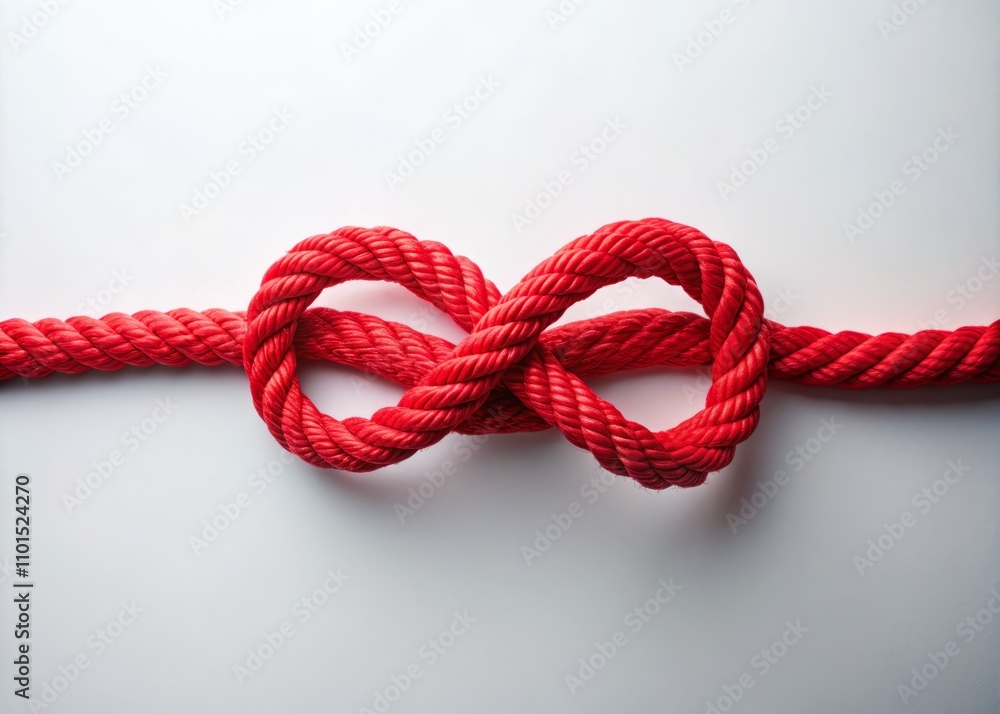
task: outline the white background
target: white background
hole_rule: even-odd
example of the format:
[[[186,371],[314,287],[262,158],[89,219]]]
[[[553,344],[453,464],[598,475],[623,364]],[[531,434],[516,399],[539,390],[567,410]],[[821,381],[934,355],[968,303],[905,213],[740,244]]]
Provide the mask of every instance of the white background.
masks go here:
[[[994,386],[854,393],[770,383],[759,428],[729,467],[695,490],[649,493],[621,479],[591,504],[581,489],[600,471],[555,433],[492,437],[461,462],[469,443],[454,435],[402,464],[360,477],[286,463],[251,405],[245,377],[238,368],[157,369],[4,383],[0,389],[0,563],[13,561],[12,476],[29,472],[33,489],[33,695],[56,683],[63,689],[45,712],[359,712],[413,663],[422,673],[389,711],[706,712],[746,673],[753,682],[732,711],[997,712],[1000,708],[998,615],[969,642],[955,628],[987,607],[1000,580],[1000,488],[996,476],[1000,391]],[[587,2],[553,23],[555,3],[408,2],[361,52],[345,58],[344,46],[387,3],[246,2],[227,13],[208,0],[167,3],[70,2],[33,33],[40,2],[4,2],[0,82],[0,318],[67,317],[95,299],[103,312],[180,307],[244,309],[267,266],[301,238],[345,225],[393,225],[470,256],[503,291],[566,241],[614,220],[663,215],[733,245],[756,278],[774,320],[837,329],[913,332],[934,318],[944,327],[989,323],[1000,314],[1000,282],[987,266],[998,251],[998,5],[986,0],[915,3],[891,31],[892,2]],[[649,427],[664,429],[696,411],[708,385],[703,372],[656,370],[594,380],[596,390]],[[303,365],[303,387],[333,416],[365,415],[397,399],[402,389],[328,365]],[[394,285],[350,285],[324,293],[318,303],[373,312],[456,340],[459,330]],[[653,306],[694,309],[677,288],[645,282],[638,291],[603,291],[570,315]],[[2,571],[2,711],[30,711],[13,696],[11,575]],[[407,181],[390,189],[384,175],[438,126],[447,138]],[[511,216],[565,168],[574,179],[535,221],[516,231]],[[286,620],[296,632],[254,675],[239,683],[233,669]],[[853,243],[843,227],[897,178],[906,191]],[[905,705],[897,688],[952,640],[960,653]],[[116,448],[126,459],[85,501],[68,510],[63,497]],[[427,503],[401,524],[395,508],[449,459],[460,463]],[[522,549],[576,501],[584,514],[529,566]],[[251,505],[197,556],[189,541],[243,491]],[[185,221],[180,208],[232,159],[241,170],[201,213]],[[862,575],[854,560],[907,511],[916,524]],[[338,567],[350,580],[304,625],[291,612]],[[421,646],[450,626],[456,610],[478,619],[437,662],[420,655]],[[623,619],[672,577],[681,591],[636,633]],[[718,185],[770,137],[778,147],[736,192],[722,196]],[[572,157],[611,118],[627,127],[584,172]],[[619,629],[628,641],[582,688],[566,682]],[[120,435],[150,416],[158,398],[178,407],[134,452]],[[942,478],[951,459],[971,468],[924,514],[911,499]],[[483,77],[501,85],[458,127],[444,117]],[[239,147],[284,108],[295,117],[252,161]],[[787,620],[809,629],[766,673],[754,657],[784,634]],[[790,477],[744,526],[727,519],[781,470]],[[53,167],[106,118],[114,128],[69,174]],[[133,600],[144,610],[103,653],[91,638]],[[948,129],[958,136],[916,180],[906,163]],[[808,99],[815,86],[833,94],[790,134],[778,122]],[[115,101],[140,84],[150,67],[167,75],[125,117]],[[59,671],[82,653],[91,665],[65,687]],[[261,494],[248,479],[268,465],[280,476]],[[816,450],[823,418],[844,426]],[[729,9],[718,37],[697,33]],[[129,275],[125,289],[110,293],[115,270]],[[956,285],[979,288],[959,300]]]

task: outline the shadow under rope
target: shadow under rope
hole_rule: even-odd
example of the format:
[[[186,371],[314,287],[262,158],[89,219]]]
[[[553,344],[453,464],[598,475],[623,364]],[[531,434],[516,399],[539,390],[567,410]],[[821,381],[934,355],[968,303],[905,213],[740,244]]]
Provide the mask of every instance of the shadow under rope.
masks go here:
[[[880,414],[889,417],[896,411],[910,419],[916,410],[930,418],[942,418],[941,407],[990,406],[988,418],[1000,437],[1000,384],[963,384],[941,387],[924,387],[909,389],[848,390],[831,387],[812,387],[773,379],[761,404],[761,420],[755,433],[745,442],[737,447],[737,453],[732,464],[713,476],[724,484],[707,521],[729,537],[735,534],[727,516],[738,513],[745,499],[749,499],[759,490],[758,481],[774,478],[774,468],[763,468],[764,463],[776,463],[770,456],[776,450],[782,454],[788,451],[792,440],[780,437],[773,429],[780,425],[776,419],[769,419],[776,411],[802,401],[811,402],[810,407],[820,416],[827,414],[824,405],[847,405],[861,409],[877,408]],[[788,475],[790,481],[800,476],[800,472]],[[768,510],[761,508],[755,513],[754,518]],[[995,456],[1000,464],[1000,445]]]
[[[762,468],[773,448],[786,451],[789,440],[776,438],[771,428],[781,422],[771,416],[788,404],[808,399],[819,412],[825,403],[877,408],[889,414],[897,410],[912,417],[913,410],[925,411],[930,418],[943,406],[993,406],[987,417],[1000,433],[1000,384],[972,384],[906,389],[847,390],[830,387],[812,387],[771,379],[761,406],[761,419],[755,434],[738,446],[734,461],[724,470],[709,476],[710,481],[722,481],[721,497],[714,500],[705,520],[709,531],[719,529],[727,535],[733,535],[725,517],[754,492],[758,480],[773,476]],[[448,460],[454,462],[454,474],[446,474],[447,479],[477,480],[477,460],[511,461],[504,480],[525,489],[538,489],[572,474],[541,473],[530,465],[537,462],[543,471],[552,472],[554,463],[565,463],[569,472],[580,470],[577,462],[571,466],[560,449],[581,450],[566,443],[555,428],[528,434],[500,434],[472,437],[451,433],[439,443],[405,461],[374,473],[355,474],[320,468],[317,473],[327,475],[329,484],[365,501],[397,502]],[[0,405],[6,396],[28,390],[47,397],[56,390],[64,394],[69,388],[93,390],[95,385],[110,386],[160,385],[201,380],[247,388],[244,371],[234,366],[209,367],[194,365],[181,369],[162,366],[106,372],[92,371],[78,375],[54,374],[41,379],[13,378],[0,382]],[[615,382],[655,373],[666,373],[683,378],[687,371],[654,367],[615,376]],[[345,368],[321,362],[303,362],[308,372],[318,369],[351,372]],[[262,423],[260,430],[246,438],[272,439]],[[679,489],[670,489],[659,497],[671,498]],[[619,405],[627,415],[630,404]],[[581,486],[589,475],[580,475]],[[244,399],[250,404],[249,388]]]

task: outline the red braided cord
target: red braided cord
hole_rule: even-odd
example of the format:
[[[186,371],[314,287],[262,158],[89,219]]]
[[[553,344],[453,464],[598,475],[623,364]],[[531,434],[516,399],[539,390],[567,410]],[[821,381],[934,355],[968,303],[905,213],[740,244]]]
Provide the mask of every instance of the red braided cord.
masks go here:
[[[223,310],[113,313],[104,317],[0,321],[0,379],[156,365],[242,364],[249,376],[255,406],[280,444],[313,464],[363,472],[400,461],[453,431],[475,434],[540,430],[554,425],[573,443],[591,451],[604,467],[655,489],[696,485],[731,461],[736,446],[753,432],[768,375],[807,384],[857,389],[1000,381],[1000,319],[989,326],[878,335],[783,326],[763,318],[760,291],[732,249],[689,227],[659,219],[612,224],[568,244],[503,296],[469,259],[453,255],[445,247],[390,228],[346,228],[303,241],[270,268],[246,315]],[[676,427],[655,433],[628,419],[585,385],[585,377],[656,365],[687,366],[711,364],[713,381],[703,410]],[[373,316],[309,306],[324,288],[353,279],[395,281],[442,310],[471,335],[458,345]],[[320,412],[302,392],[295,371],[298,357],[331,361],[385,377],[408,388],[397,406],[381,409],[370,418],[339,421]],[[658,277],[680,286],[704,307],[708,317],[650,309],[622,312],[548,329],[574,302],[629,276]]]

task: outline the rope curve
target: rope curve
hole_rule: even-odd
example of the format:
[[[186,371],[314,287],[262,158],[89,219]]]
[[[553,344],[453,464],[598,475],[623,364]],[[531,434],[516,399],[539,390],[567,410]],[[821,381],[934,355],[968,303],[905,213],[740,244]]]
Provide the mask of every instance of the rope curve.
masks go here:
[[[604,468],[653,489],[696,486],[732,461],[736,446],[754,432],[768,376],[810,385],[857,389],[1000,381],[1000,319],[987,326],[872,335],[851,331],[832,333],[813,327],[787,327],[763,317],[763,303],[757,285],[732,248],[688,226],[655,218],[609,224],[564,246],[503,295],[468,258],[453,255],[445,246],[390,228],[344,228],[302,241],[268,269],[246,312],[177,310],[29,321],[14,318],[0,322],[0,380],[136,366],[239,365],[247,372],[254,406],[280,445],[313,465],[364,473],[403,460],[454,432],[470,434],[509,433],[557,428],[572,444],[590,451]],[[629,419],[585,384],[588,377],[656,365],[686,367],[710,364],[712,381],[702,410],[676,426],[656,433]],[[457,344],[375,316],[310,306],[324,289],[353,279],[395,282],[448,315],[469,335]],[[397,382],[406,389],[397,405],[381,408],[370,417],[339,420],[321,412],[302,391],[297,373],[298,358],[330,361]],[[680,287],[704,308],[705,316],[652,308],[626,311],[551,327],[572,304],[628,277],[657,278]]]

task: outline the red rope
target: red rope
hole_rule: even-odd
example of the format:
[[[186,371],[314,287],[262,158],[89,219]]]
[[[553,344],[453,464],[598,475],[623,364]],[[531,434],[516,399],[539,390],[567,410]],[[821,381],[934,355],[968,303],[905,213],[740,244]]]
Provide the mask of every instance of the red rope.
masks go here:
[[[453,255],[446,247],[391,228],[346,228],[304,240],[269,268],[247,312],[176,310],[28,322],[17,318],[0,322],[0,379],[156,365],[241,364],[248,374],[254,406],[281,445],[314,465],[361,472],[398,462],[454,431],[472,434],[541,430],[555,425],[573,444],[591,451],[603,467],[654,489],[696,485],[732,460],[735,447],[755,429],[768,375],[805,384],[857,389],[1000,381],[1000,319],[989,326],[874,335],[786,326],[764,319],[762,300],[754,280],[729,245],[711,240],[695,229],[659,218],[608,225],[561,248],[503,296],[469,259]],[[656,365],[687,366],[711,364],[712,381],[703,410],[675,427],[656,433],[630,420],[586,386],[585,377]],[[457,344],[373,316],[310,306],[323,289],[352,279],[396,282],[449,315],[469,336]],[[385,377],[408,388],[396,406],[380,409],[369,419],[354,417],[341,421],[322,413],[301,390],[296,370],[298,358],[328,360]],[[573,303],[627,277],[658,277],[681,288],[704,307],[707,317],[655,309],[626,311],[548,329]]]

